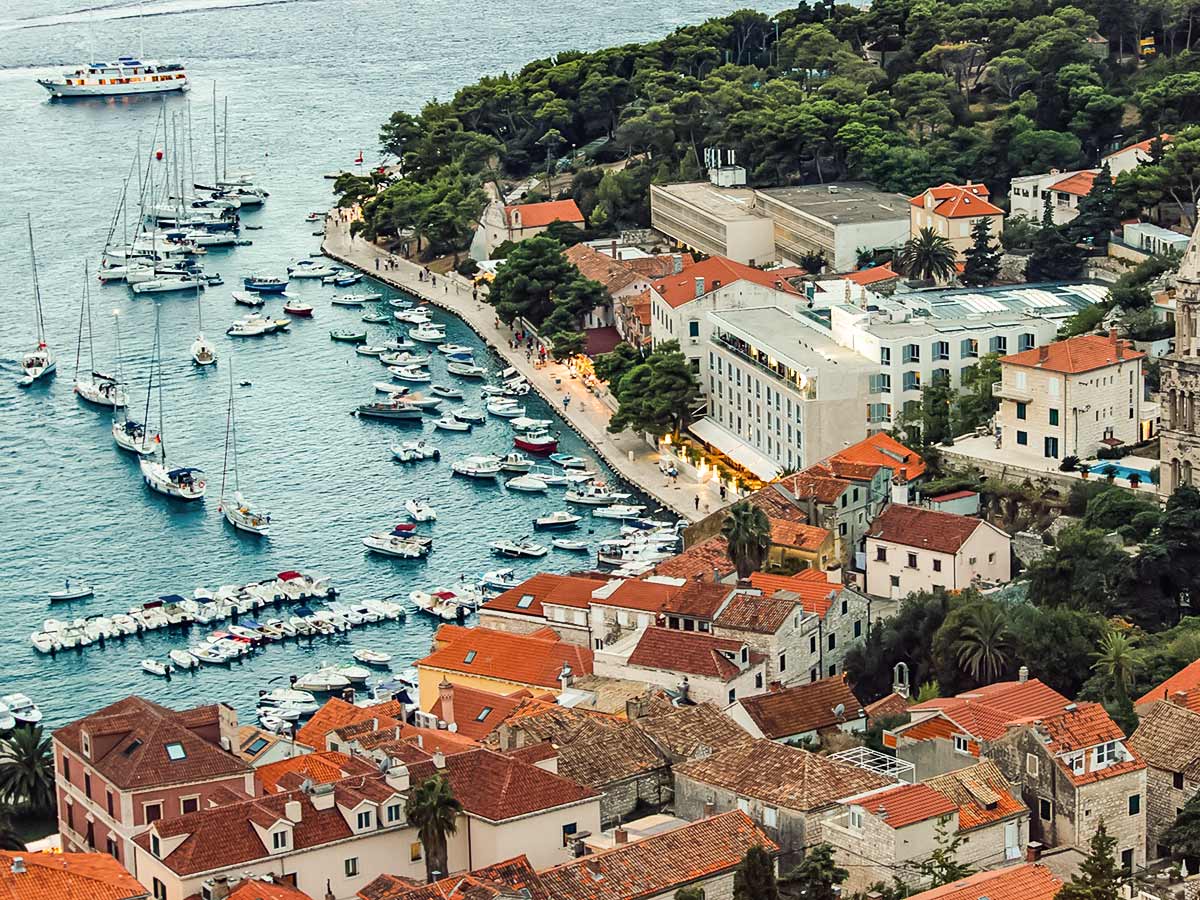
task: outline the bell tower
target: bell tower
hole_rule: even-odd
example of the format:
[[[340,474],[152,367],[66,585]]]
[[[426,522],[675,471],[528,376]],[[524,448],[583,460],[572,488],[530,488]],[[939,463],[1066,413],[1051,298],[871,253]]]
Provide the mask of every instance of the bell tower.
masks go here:
[[[1173,352],[1162,359],[1160,394],[1161,419],[1159,492],[1166,497],[1183,484],[1200,486],[1200,224],[1199,222],[1185,250],[1176,280],[1175,340]]]

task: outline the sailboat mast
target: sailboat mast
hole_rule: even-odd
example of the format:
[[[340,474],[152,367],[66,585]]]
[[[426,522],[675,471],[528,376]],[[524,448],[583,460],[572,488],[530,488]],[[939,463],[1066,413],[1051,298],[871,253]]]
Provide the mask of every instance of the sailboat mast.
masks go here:
[[[228,97],[224,97],[224,109],[223,132],[222,136],[223,142],[222,175],[222,181],[227,180],[228,176],[227,164],[228,162]]]
[[[121,338],[119,322],[119,311],[114,308],[113,314],[116,336],[116,347],[118,367],[118,377],[123,385],[125,379],[123,365],[123,358],[121,344]]]
[[[165,430],[163,395],[162,385],[163,381],[162,372],[160,325],[160,310],[156,304],[155,329],[155,354],[157,361],[157,393],[158,397],[160,461],[165,470],[166,464]]]
[[[186,129],[187,133],[188,161],[188,171],[187,175],[190,184],[194,189],[195,181],[195,164],[191,112],[191,103],[189,98],[187,105]]]
[[[223,465],[220,501],[223,507],[225,500],[225,490],[228,471],[228,466],[230,451],[231,434],[233,419],[233,405],[234,404],[232,362],[229,366],[230,382],[230,392],[227,407],[227,416]],[[236,463],[235,465],[235,485],[236,483]]]
[[[86,273],[85,271],[84,294],[81,298],[81,303],[80,314],[77,337],[77,344],[75,362],[75,370],[74,379],[78,384],[79,376],[79,369],[81,358],[81,354],[83,327],[86,304]]]
[[[90,302],[90,273],[88,261],[85,259],[84,270],[84,303],[86,312],[87,324],[87,329],[89,344],[89,364],[90,370],[94,376],[96,369],[94,355],[94,339],[91,315]]]
[[[39,348],[45,344],[45,333],[39,282],[32,228],[31,215],[27,213],[27,222],[33,283],[33,290],[35,309],[35,319]]]
[[[221,180],[218,161],[218,129],[217,120],[218,112],[216,92],[216,84],[214,80],[213,87],[212,114],[213,140],[213,167],[214,176],[213,185],[214,189],[218,188]]]

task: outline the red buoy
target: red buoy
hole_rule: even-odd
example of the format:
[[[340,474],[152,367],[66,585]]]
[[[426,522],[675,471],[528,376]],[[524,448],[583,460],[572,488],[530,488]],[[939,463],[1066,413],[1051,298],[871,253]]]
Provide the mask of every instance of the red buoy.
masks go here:
[[[164,158],[164,154],[163,150],[159,149],[155,152],[156,159],[160,161]]]

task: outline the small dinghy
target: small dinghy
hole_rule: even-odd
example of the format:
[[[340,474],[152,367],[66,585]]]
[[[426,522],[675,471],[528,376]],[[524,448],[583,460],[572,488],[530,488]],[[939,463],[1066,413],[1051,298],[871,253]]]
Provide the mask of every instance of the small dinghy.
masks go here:
[[[169,677],[171,670],[170,666],[153,659],[143,659],[140,664],[141,670],[160,677]]]
[[[588,461],[583,458],[566,454],[558,453],[553,453],[548,456],[548,460],[561,468],[568,469],[583,469],[587,467]]]
[[[480,582],[482,587],[500,591],[504,591],[521,583],[522,579],[518,576],[512,568],[502,568],[485,573]]]
[[[373,312],[368,312],[361,317],[361,321],[370,324],[387,324],[389,321],[389,317],[381,313]]]
[[[330,338],[335,341],[359,343],[366,341],[366,334],[365,330],[361,331],[347,330],[334,330],[330,332]]]
[[[487,455],[474,455],[454,462],[451,466],[453,473],[470,477],[492,479],[500,472],[500,461],[498,457]]]
[[[431,394],[447,399],[453,399],[460,400],[464,398],[463,391],[457,387],[434,384],[429,389]]]
[[[355,296],[334,296],[331,301],[331,305],[350,308],[362,308],[365,302],[362,298]]]
[[[511,490],[523,492],[543,492],[547,490],[547,486],[545,482],[535,476],[529,474],[525,474],[513,478],[506,482],[506,487]]]
[[[378,357],[387,351],[382,346],[364,345],[360,345],[355,348],[356,354],[363,356],[374,357]]]
[[[483,424],[486,420],[484,414],[468,407],[464,407],[452,412],[452,417],[459,422],[473,424]]]
[[[290,299],[283,305],[282,309],[286,314],[298,317],[303,317],[307,318],[313,316],[313,307],[296,299]]]
[[[437,346],[437,350],[441,353],[447,355],[453,355],[472,356],[474,351],[470,346],[452,343],[444,343]]]
[[[389,449],[396,460],[402,462],[412,462],[426,460],[440,460],[441,455],[439,449],[428,444],[423,439],[414,441],[407,441],[391,445]]]
[[[197,667],[199,664],[198,660],[187,650],[173,649],[168,654],[171,661],[178,669],[188,670]]]
[[[447,362],[446,369],[448,373],[462,377],[473,378],[481,378],[485,376],[487,371],[484,367],[473,363],[452,360]]]
[[[589,550],[587,542],[583,540],[563,538],[554,538],[551,542],[553,546],[557,549],[574,552],[580,552]]]
[[[255,308],[263,306],[266,302],[265,298],[258,294],[246,291],[232,291],[232,296],[237,304]]]
[[[356,661],[366,665],[382,667],[386,667],[390,665],[392,658],[390,654],[373,650],[366,648],[360,648],[353,653],[353,657]]]
[[[405,502],[404,506],[407,513],[412,520],[416,522],[425,522],[436,521],[437,517],[436,510],[423,499],[412,498]]]
[[[399,352],[388,352],[380,356],[380,362],[388,366],[415,366],[422,367],[428,365],[430,358],[429,354],[414,353],[409,351],[403,351]]]
[[[74,582],[69,578],[65,580],[63,588],[49,593],[50,602],[58,602],[84,599],[94,596],[94,589],[89,585],[79,581]]]

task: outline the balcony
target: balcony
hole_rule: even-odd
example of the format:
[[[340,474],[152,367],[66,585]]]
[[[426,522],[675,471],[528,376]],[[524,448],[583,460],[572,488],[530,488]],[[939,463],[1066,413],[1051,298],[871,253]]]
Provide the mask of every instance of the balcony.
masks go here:
[[[772,366],[765,361],[768,355],[754,350],[750,346],[735,338],[714,332],[709,340],[749,363],[758,370],[785,385],[793,392],[799,394],[803,400],[817,400],[816,379],[805,376],[803,383],[795,377],[786,374],[790,370],[780,364]]]
[[[999,399],[1011,400],[1021,402],[1032,402],[1033,397],[1028,389],[1017,388],[1014,386],[1005,387],[1003,382],[993,382],[992,389],[993,396]]]

